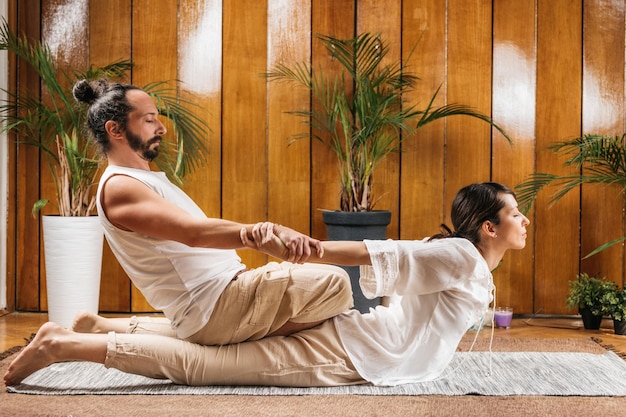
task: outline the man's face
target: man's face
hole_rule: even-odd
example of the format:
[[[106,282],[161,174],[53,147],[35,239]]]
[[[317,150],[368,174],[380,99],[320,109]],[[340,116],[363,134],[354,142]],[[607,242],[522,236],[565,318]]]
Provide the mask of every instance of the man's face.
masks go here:
[[[132,90],[127,93],[129,103],[133,106],[133,110],[129,113],[128,122],[126,129],[126,135],[130,148],[135,151],[144,159],[148,161],[152,161],[158,156],[160,143],[166,131],[165,127],[158,118],[158,112],[152,98],[147,94],[140,90]]]
[[[130,147],[135,151],[140,154],[142,158],[150,162],[154,160],[158,156],[159,150],[159,145],[161,141],[161,136],[155,136],[150,139],[146,141],[142,140],[141,136],[131,131],[130,127],[127,127],[126,134],[127,139]]]

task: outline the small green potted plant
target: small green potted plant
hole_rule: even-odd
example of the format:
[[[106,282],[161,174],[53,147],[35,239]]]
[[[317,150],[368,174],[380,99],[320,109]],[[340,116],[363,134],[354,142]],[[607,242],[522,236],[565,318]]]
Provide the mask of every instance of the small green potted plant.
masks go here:
[[[616,285],[615,289],[611,289],[604,293],[601,299],[602,309],[603,314],[611,316],[613,319],[615,334],[626,335],[626,294],[623,289],[619,289]]]
[[[569,291],[565,301],[569,309],[573,309],[577,308],[582,317],[584,329],[595,330],[599,329],[604,314],[605,308],[602,300],[605,294],[619,290],[617,284],[611,281],[607,281],[606,278],[599,278],[594,276],[590,276],[586,273],[581,273],[577,275],[577,279],[569,281]]]

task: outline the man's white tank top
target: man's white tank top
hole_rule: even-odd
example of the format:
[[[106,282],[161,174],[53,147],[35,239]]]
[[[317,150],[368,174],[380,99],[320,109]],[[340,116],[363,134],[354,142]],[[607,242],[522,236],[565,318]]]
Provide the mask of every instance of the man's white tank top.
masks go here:
[[[106,216],[101,204],[101,194],[103,186],[110,177],[116,175],[126,175],[139,180],[165,199],[177,205],[194,217],[207,217],[198,205],[179,188],[170,181],[163,172],[156,172],[110,165],[105,170],[100,181],[97,194],[97,208],[107,242],[122,267],[153,308],[161,310],[170,321],[179,338],[185,338],[195,334],[208,322],[218,298],[237,272],[245,268],[235,250],[191,247],[176,241],[157,239],[134,232],[122,230],[113,225]]]

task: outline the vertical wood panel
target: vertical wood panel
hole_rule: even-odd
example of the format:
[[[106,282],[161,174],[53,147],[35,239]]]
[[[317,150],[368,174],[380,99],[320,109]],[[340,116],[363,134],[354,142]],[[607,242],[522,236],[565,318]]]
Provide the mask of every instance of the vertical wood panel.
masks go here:
[[[444,155],[445,125],[443,121],[438,121],[420,129],[416,136],[403,144],[402,155],[400,229],[400,239],[418,239],[435,234],[445,217],[444,208]],[[421,78],[414,91],[406,95],[409,106],[415,104],[421,109],[425,108],[437,88],[442,87],[434,105],[439,106],[445,104],[445,74],[446,0],[412,0],[403,2],[402,54],[406,61],[412,53],[407,70]]]
[[[268,219],[283,224],[306,234],[310,234],[310,183],[311,179],[310,166],[310,145],[308,140],[299,140],[290,144],[291,140],[290,136],[306,128],[297,117],[286,113],[290,111],[308,108],[310,104],[309,93],[305,88],[296,88],[290,83],[268,83]],[[268,2],[268,69],[280,64],[292,67],[298,63],[309,62],[311,54],[311,6],[309,0],[285,0]]]
[[[39,219],[33,219],[29,211],[33,203],[39,199],[39,178],[40,174],[39,153],[37,149],[31,146],[17,145],[17,152],[17,225],[18,229],[17,234],[18,247],[17,254],[18,267],[17,272],[17,298],[16,305],[18,310],[35,311],[40,310],[40,267],[43,263],[43,258],[40,251],[40,240]],[[40,7],[39,0],[30,0],[18,3],[18,33],[23,34],[32,39],[40,39]],[[40,85],[38,77],[33,70],[18,63],[18,88],[22,91],[30,93],[40,92]],[[26,13],[27,9],[31,13]]]
[[[156,81],[170,81],[170,86],[175,87],[174,81],[177,77],[177,2],[171,0],[160,2],[159,7],[155,7],[154,3],[149,0],[133,0],[132,7],[132,58],[134,63],[132,80],[133,84],[140,86]],[[133,284],[131,291],[131,312],[152,311],[153,309]],[[172,140],[171,128],[163,140]]]
[[[566,173],[562,160],[546,149],[550,143],[580,134],[582,37],[582,4],[567,0],[538,0],[537,87],[536,109],[537,113],[536,146],[536,172]],[[540,195],[535,204],[534,228],[536,237],[535,258],[535,309],[542,309],[543,313],[563,314],[572,312],[566,309],[564,298],[568,290],[567,280],[575,279],[579,263],[579,193],[572,191],[553,207],[548,207],[549,192]]]
[[[131,0],[108,0],[106,1],[89,1],[89,52],[88,56],[90,65],[103,66],[124,59],[131,59]],[[99,310],[104,311],[127,312],[131,311],[131,285],[130,280],[113,254],[105,239],[104,244],[100,290]],[[130,72],[127,79],[121,81],[130,82]]]
[[[340,206],[340,191],[337,160],[335,154],[324,144],[314,140],[311,144],[312,154],[312,194],[311,209],[313,224],[312,235],[317,238],[326,238],[326,228],[322,220],[321,209],[339,210]],[[355,36],[355,7],[354,0],[314,0],[312,4],[312,25],[314,34],[330,35],[340,38],[347,39]],[[313,39],[312,48],[312,65],[314,69],[322,68],[325,74],[331,77],[338,73],[340,65],[333,61],[328,53],[317,39]]]
[[[492,66],[491,57],[492,9],[490,0],[449,0],[448,5],[447,86],[447,103],[462,103],[486,114],[491,114],[491,78]],[[446,218],[449,218],[449,205],[459,189],[472,182],[481,182],[490,179],[491,138],[489,125],[481,121],[465,117],[453,117],[446,120],[446,151],[445,186]]]
[[[108,0],[104,1],[89,1],[89,24],[88,29],[89,53],[87,56],[90,64],[97,67],[107,65],[122,60],[131,58],[131,0]],[[120,81],[126,82],[130,82],[130,72],[128,78]]]
[[[224,50],[223,73],[224,85],[222,130],[223,180],[222,195],[223,217],[245,223],[265,220],[267,215],[267,157],[266,136],[267,120],[265,111],[266,101],[266,81],[261,75],[266,71],[267,57],[267,2],[250,0],[239,2],[224,2]],[[248,266],[254,267],[265,263],[267,257],[256,250],[241,251],[241,257]]]
[[[18,244],[17,257],[17,300],[16,305],[19,310],[33,311],[39,310],[40,266],[44,259],[40,256],[39,239],[39,220],[32,217],[30,213],[30,208],[39,198],[39,152],[33,146],[17,145],[17,174],[18,178],[17,201],[17,211],[16,215],[18,228],[17,239]],[[39,1],[31,0],[18,4],[18,18],[19,32],[35,39],[40,38],[39,16],[35,13],[40,10]],[[18,63],[18,88],[26,92],[40,91],[40,83],[34,70]],[[26,10],[31,10],[30,14],[26,14]]]
[[[493,91],[493,119],[500,124],[514,141],[512,146],[497,132],[494,133],[493,150],[493,180],[503,183],[512,188],[533,172],[534,166],[534,153],[536,73],[535,35],[536,29],[534,2],[510,0],[496,0],[494,4]],[[533,278],[533,235],[529,226],[526,249],[519,251],[509,251],[500,266],[494,274],[494,279],[497,290],[497,304],[513,307],[516,312],[533,312],[532,298]]]
[[[71,73],[76,69],[85,70],[88,66],[88,41],[89,37],[88,18],[88,0],[42,0],[42,7],[42,40],[47,44],[54,59],[56,67],[59,73],[63,71]],[[41,165],[40,198],[46,198],[51,201],[42,210],[42,214],[59,214],[57,202],[55,182],[45,158],[42,158]],[[46,89],[42,89],[42,96],[44,101],[49,102],[49,94]],[[69,83],[62,79],[61,83],[69,87]]]
[[[18,263],[18,249],[21,245],[18,239],[18,211],[22,208],[17,206],[18,196],[18,182],[17,145],[13,134],[7,133],[6,137],[8,141],[7,149],[8,155],[7,168],[8,166],[7,217],[7,235],[4,240],[6,247],[6,260],[7,264],[6,273],[6,293],[7,301],[6,310],[13,311],[16,307],[16,294]],[[7,79],[7,90],[15,94],[17,83],[17,61],[14,55],[7,54],[7,66],[8,70]],[[17,25],[16,19],[17,11],[17,5],[13,2],[9,2],[6,19],[11,28],[15,29]]]
[[[368,32],[375,34],[380,34],[382,39],[388,44],[388,53],[382,65],[391,64],[402,60],[402,45],[401,2],[383,2],[375,0],[362,0],[357,2],[357,34]],[[398,238],[399,233],[400,167],[400,154],[392,153],[377,167],[372,178],[372,197],[375,202],[374,210],[390,210],[392,214],[391,222],[387,230],[387,238]]]
[[[587,0],[584,5],[583,45],[594,45],[584,48],[583,75],[583,133],[621,136],[624,132],[624,0]],[[619,186],[593,185],[584,185],[582,190],[581,251],[583,256],[602,244],[625,235],[623,218],[624,200]],[[582,262],[581,271],[606,277],[621,284],[623,283],[624,245],[620,243]],[[602,211],[598,214],[599,201]]]
[[[182,97],[200,106],[191,110],[208,123],[211,130],[205,142],[209,151],[208,162],[185,178],[184,189],[204,211],[207,216],[219,218],[221,214],[221,136],[222,60],[222,0],[182,0],[179,5],[178,42],[179,51],[178,58],[178,78],[182,81],[180,93]]]

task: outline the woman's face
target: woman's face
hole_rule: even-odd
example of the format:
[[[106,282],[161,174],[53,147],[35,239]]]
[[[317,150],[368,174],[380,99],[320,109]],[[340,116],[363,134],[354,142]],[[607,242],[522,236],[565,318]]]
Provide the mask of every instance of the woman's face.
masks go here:
[[[519,211],[517,202],[513,196],[509,194],[504,194],[501,196],[504,206],[499,213],[500,223],[494,226],[498,241],[508,249],[521,249],[525,247],[527,234],[526,228],[531,221]]]

